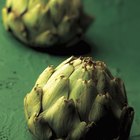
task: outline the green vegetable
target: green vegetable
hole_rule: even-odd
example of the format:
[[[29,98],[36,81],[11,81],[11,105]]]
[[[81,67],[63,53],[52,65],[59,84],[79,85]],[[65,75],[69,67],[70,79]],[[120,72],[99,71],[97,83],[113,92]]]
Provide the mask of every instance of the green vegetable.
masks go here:
[[[84,13],[82,6],[81,0],[17,0],[7,0],[6,2],[6,6],[2,9],[3,22],[6,30],[12,32],[18,39],[27,44],[33,47],[49,47],[64,45],[68,46],[74,43],[80,39],[82,35],[87,29],[87,28],[91,22],[92,18],[91,18]]]
[[[105,63],[100,61],[93,61],[92,58],[86,57],[71,57],[64,61],[57,67],[55,69],[51,67],[47,67],[39,77],[30,93],[28,93],[24,99],[24,106],[26,118],[30,132],[39,139],[44,140],[127,140],[129,136],[134,114],[133,108],[128,106],[125,88],[123,83],[120,78],[115,78],[108,69]]]

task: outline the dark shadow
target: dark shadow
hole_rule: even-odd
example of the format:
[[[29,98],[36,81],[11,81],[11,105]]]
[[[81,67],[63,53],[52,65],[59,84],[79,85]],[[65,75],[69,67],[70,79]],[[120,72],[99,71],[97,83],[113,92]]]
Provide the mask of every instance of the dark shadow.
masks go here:
[[[65,47],[64,45],[64,47],[60,46],[58,46],[50,48],[35,48],[31,47],[36,51],[38,51],[44,53],[48,53],[52,55],[63,56],[72,56],[70,55],[79,56],[88,54],[92,54],[92,49],[96,48],[94,44],[92,44],[92,45],[85,40],[82,40],[80,41],[74,45],[69,47]]]
[[[107,115],[102,118],[101,118],[99,122],[96,122],[96,126],[95,123],[88,131],[86,135],[85,139],[90,140],[111,140],[115,139],[118,135],[119,131],[118,133],[118,125],[119,123],[117,119],[112,116],[113,115],[108,114]]]
[[[85,40],[81,40],[81,41],[74,45],[69,47],[65,47],[64,45],[64,47],[60,46],[58,46],[50,48],[34,48],[35,50],[40,51],[44,53],[44,52],[54,55],[66,56],[69,55],[83,55],[88,53],[91,52],[91,47]]]
[[[81,40],[75,44],[71,46],[67,47],[66,45],[61,46],[45,47],[47,46],[41,47],[35,47],[28,45],[24,43],[12,34],[6,34],[10,39],[11,37],[13,41],[14,40],[20,43],[25,47],[35,51],[43,53],[47,53],[51,55],[60,56],[72,56],[70,55],[79,56],[83,55],[90,56],[96,56],[97,52],[98,52],[98,48],[95,43],[91,40],[89,40],[86,38],[85,38]]]

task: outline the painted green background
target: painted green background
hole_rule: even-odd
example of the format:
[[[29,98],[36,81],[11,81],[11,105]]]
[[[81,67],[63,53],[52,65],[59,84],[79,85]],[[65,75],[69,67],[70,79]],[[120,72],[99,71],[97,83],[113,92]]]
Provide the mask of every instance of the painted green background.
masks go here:
[[[32,136],[28,132],[24,117],[23,108],[23,99],[27,92],[29,92],[39,74],[49,65],[53,65],[55,66],[69,56],[74,54],[88,56],[93,56],[95,60],[101,60],[105,62],[111,70],[114,75],[120,77],[124,80],[127,92],[130,105],[135,108],[135,117],[131,133],[131,137],[130,140],[140,140],[140,73],[140,8],[140,0],[83,0],[85,9],[87,12],[96,17],[95,23],[91,26],[86,34],[86,37],[90,46],[90,50],[88,45],[81,43],[82,49],[78,49],[83,52],[73,51],[69,51],[70,53],[66,55],[57,55],[39,52],[27,47],[17,40],[12,36],[6,33],[3,27],[2,23],[1,14],[0,17],[0,140],[31,140]],[[4,6],[5,0],[0,0],[0,10]],[[86,47],[89,49],[84,49]],[[85,52],[84,54],[83,49]]]

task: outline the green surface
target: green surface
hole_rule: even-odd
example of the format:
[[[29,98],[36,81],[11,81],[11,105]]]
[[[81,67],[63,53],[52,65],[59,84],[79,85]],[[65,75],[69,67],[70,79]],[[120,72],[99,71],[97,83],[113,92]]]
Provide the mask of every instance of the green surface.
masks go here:
[[[83,0],[85,7],[86,11],[97,18],[90,28],[86,35],[88,42],[90,42],[91,52],[85,53],[84,56],[93,56],[97,60],[101,60],[105,62],[110,68],[114,75],[121,77],[124,80],[129,100],[129,104],[135,108],[135,117],[132,129],[131,134],[130,140],[140,140],[140,111],[139,107],[140,97],[140,78],[139,74],[140,70],[140,54],[139,56],[140,48],[140,0]],[[12,36],[5,32],[4,28],[3,28],[1,16],[0,17],[0,113],[0,140],[31,140],[32,137],[28,131],[24,117],[23,106],[23,99],[27,92],[29,92],[38,76],[48,65],[53,65],[55,66],[65,59],[71,55],[75,54],[75,50],[67,55],[54,55],[46,53],[39,52],[27,47]],[[0,3],[0,9],[2,9],[5,1],[1,0]],[[87,47],[86,45],[82,45],[82,47]],[[76,54],[78,55],[78,51]]]

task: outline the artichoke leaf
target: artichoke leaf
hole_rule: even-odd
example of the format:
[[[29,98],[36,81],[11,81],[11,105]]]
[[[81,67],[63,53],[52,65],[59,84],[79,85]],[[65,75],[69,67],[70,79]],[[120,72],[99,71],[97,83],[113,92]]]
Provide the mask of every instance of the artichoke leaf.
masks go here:
[[[36,82],[35,85],[38,85],[38,87],[43,87],[47,82],[51,76],[53,74],[54,70],[52,66],[51,66],[49,67],[48,67],[41,73]]]
[[[57,66],[55,69],[56,70],[60,69],[62,67],[66,64],[73,62],[75,59],[74,55],[73,57],[72,55],[71,57],[67,59]]]
[[[43,92],[42,88],[36,87],[34,87],[31,92],[26,95],[24,99],[24,105],[25,115],[27,120],[33,115],[31,114],[36,114],[38,115],[40,111],[41,107],[42,96]]]
[[[13,1],[12,6],[12,8],[16,15],[20,16],[27,10],[28,6],[29,0],[10,0]]]
[[[50,46],[55,43],[56,43],[58,39],[56,34],[52,32],[49,30],[46,31],[40,34],[36,37],[34,41],[36,42],[36,45],[38,43],[43,46],[44,44]]]
[[[88,122],[88,118],[90,110],[91,110],[92,104],[94,101],[97,95],[98,94],[95,86],[93,80],[88,80],[90,81],[83,81],[83,84],[82,82],[84,89],[83,87],[82,93],[79,97],[79,99],[76,103],[76,105],[78,109],[78,110],[81,120],[84,120]]]
[[[66,12],[66,10],[68,7],[67,8],[69,0],[65,1],[67,0],[51,0],[49,3],[50,11],[52,19],[54,22],[54,24],[58,25],[61,21]]]
[[[9,27],[15,35],[18,35],[20,39],[22,39],[25,43],[26,41],[27,34],[25,28],[25,27],[23,23],[20,19],[20,18],[16,16],[14,12],[11,12],[8,16],[7,20],[9,24]],[[25,38],[23,38],[24,35]]]
[[[115,78],[110,81],[111,89],[112,89],[111,92],[111,96],[112,96],[114,100],[116,100],[117,103],[122,110],[123,106],[127,104],[129,102],[127,100],[125,88],[122,81],[118,78]]]
[[[65,97],[64,96],[60,97],[48,110],[46,110],[40,114],[39,119],[41,119],[47,122],[48,122],[48,123],[56,133],[57,137],[60,138],[58,137],[63,137],[67,135],[71,128],[74,128],[72,127],[76,125],[76,124],[80,122],[79,118],[76,112],[75,107],[73,100],[69,100]]]
[[[91,109],[89,116],[89,121],[92,121],[96,123],[100,121],[103,117],[107,115],[108,111],[110,111],[109,108],[110,110],[110,105],[111,103],[110,102],[111,98],[109,94],[107,93],[105,94],[98,94],[97,97],[96,97]]]
[[[60,70],[56,70],[53,74],[48,81],[48,83],[52,83],[56,78],[62,75],[67,77],[67,78],[71,75],[74,70],[74,69],[73,65],[68,63],[68,64],[65,65],[60,68],[58,69]]]
[[[52,83],[47,83],[44,87],[43,89],[44,93],[42,103],[43,110],[47,110],[49,107],[50,106],[58,100],[56,99],[58,99],[63,96],[66,96],[64,97],[68,98],[69,90],[69,86],[68,88],[69,82],[68,78],[62,75],[61,76],[56,79],[55,78],[55,83],[53,83],[53,87],[52,88]]]
[[[80,140],[82,137],[83,139],[83,137],[85,134],[87,130],[87,124],[84,122],[80,122],[72,131],[68,137],[68,138],[65,139],[68,140]]]
[[[39,21],[39,18],[41,14],[41,6],[42,5],[38,4],[34,6],[34,8],[28,10],[28,12],[24,14],[22,18],[24,22],[25,25],[29,28],[29,27],[32,28],[37,28],[37,25]]]
[[[9,29],[9,25],[7,21],[8,21],[8,15],[7,8],[3,8],[2,11],[3,17],[2,17],[5,28],[7,31]]]

